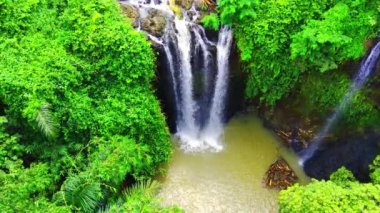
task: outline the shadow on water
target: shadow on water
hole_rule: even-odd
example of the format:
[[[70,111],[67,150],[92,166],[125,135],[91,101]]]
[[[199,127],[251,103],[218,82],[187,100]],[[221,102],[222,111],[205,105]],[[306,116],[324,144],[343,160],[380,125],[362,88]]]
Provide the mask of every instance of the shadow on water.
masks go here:
[[[376,156],[380,154],[380,134],[371,132],[363,136],[359,136],[345,140],[346,141],[336,141],[323,143],[311,158],[304,163],[304,167],[305,173],[311,177],[318,179],[328,179],[331,173],[343,166],[350,170],[359,181],[364,182],[369,182],[369,165],[372,163]]]

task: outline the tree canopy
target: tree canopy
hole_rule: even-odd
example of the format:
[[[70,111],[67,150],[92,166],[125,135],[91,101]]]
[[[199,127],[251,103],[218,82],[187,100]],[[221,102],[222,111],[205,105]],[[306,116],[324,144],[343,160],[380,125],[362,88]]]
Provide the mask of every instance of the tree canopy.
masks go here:
[[[122,184],[129,174],[133,179],[143,181],[158,172],[157,166],[171,158],[171,145],[165,120],[151,85],[155,75],[155,56],[146,37],[132,28],[129,22],[123,15],[117,2],[112,0],[68,1],[22,0],[12,1],[0,0],[0,104],[1,108],[0,149],[1,169],[0,173],[1,197],[0,206],[2,210],[12,212],[22,210],[28,212],[36,212],[51,209],[51,211],[67,211],[72,210],[89,212],[103,208],[123,189]]]
[[[376,36],[379,32],[379,25],[380,11],[378,7],[380,1],[366,0],[349,1],[343,0],[327,0],[309,1],[297,0],[293,1],[285,0],[249,1],[221,0],[217,6],[221,24],[231,25],[234,30],[236,42],[240,52],[241,58],[244,63],[244,69],[248,74],[246,89],[246,97],[250,99],[257,98],[267,105],[275,105],[277,101],[283,99],[295,88],[303,74],[309,72],[327,71],[336,70],[338,66],[348,60],[357,60],[365,54],[365,41]]]

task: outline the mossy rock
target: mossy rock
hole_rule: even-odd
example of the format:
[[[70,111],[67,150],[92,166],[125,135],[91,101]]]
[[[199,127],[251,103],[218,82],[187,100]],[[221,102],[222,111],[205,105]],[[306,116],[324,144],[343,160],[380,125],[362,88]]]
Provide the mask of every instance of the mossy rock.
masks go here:
[[[122,9],[124,14],[132,21],[132,26],[136,28],[137,26],[138,28],[138,20],[140,16],[138,8],[137,8],[134,6],[126,4],[121,4]]]
[[[192,6],[194,2],[194,0],[175,0],[175,4],[187,10],[189,10]]]
[[[141,19],[141,29],[155,36],[160,37],[164,34],[164,30],[166,26],[166,19],[164,14],[158,10],[154,9],[152,9],[148,11],[149,15],[145,18]]]

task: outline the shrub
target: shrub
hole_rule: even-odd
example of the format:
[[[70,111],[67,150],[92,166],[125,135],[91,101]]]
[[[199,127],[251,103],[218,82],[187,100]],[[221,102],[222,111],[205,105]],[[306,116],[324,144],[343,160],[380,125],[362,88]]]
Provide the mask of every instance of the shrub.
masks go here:
[[[351,172],[341,167],[338,171],[331,175],[331,181],[320,181],[314,180],[306,186],[301,186],[297,184],[287,189],[280,192],[279,202],[280,204],[280,212],[376,212],[380,211],[380,193],[379,195],[380,185],[375,181],[372,183],[358,183],[353,177]],[[377,165],[379,157],[378,156],[371,168],[377,168]]]

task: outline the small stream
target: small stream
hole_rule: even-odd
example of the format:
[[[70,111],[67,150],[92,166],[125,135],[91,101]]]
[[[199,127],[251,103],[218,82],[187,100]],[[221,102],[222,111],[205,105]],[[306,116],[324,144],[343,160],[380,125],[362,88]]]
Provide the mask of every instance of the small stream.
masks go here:
[[[244,114],[235,117],[227,124],[224,134],[224,147],[223,151],[216,153],[209,152],[188,154],[178,149],[175,150],[172,160],[168,166],[168,172],[165,178],[160,178],[162,183],[162,189],[159,196],[165,205],[177,205],[189,212],[261,212],[278,212],[278,190],[271,190],[264,188],[263,179],[268,167],[281,155],[291,166],[295,171],[299,178],[301,183],[307,183],[309,180],[298,164],[298,159],[295,154],[286,148],[280,143],[275,135],[263,127],[261,121],[253,115]]]

